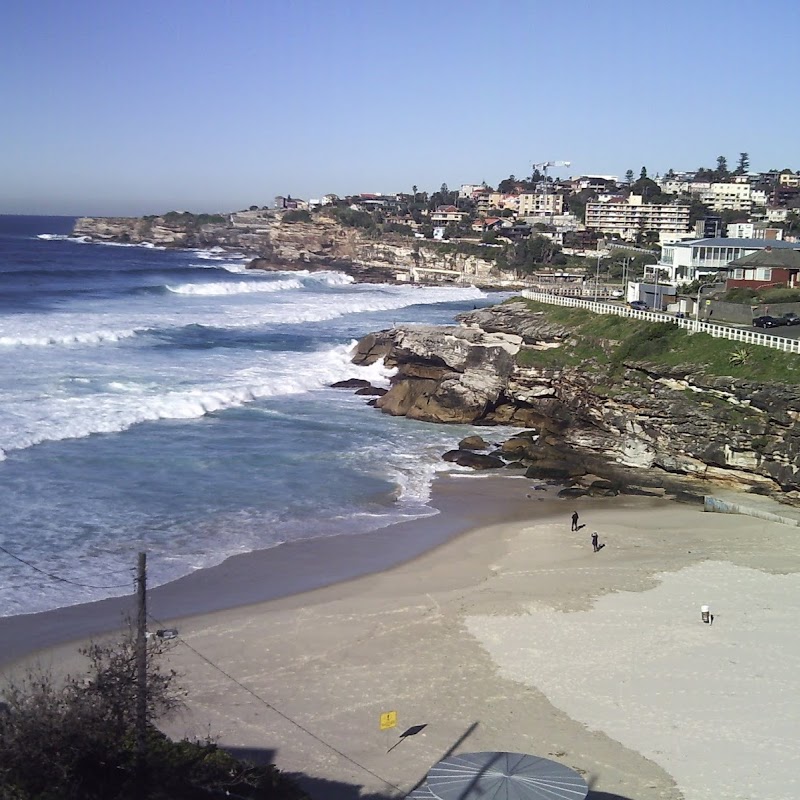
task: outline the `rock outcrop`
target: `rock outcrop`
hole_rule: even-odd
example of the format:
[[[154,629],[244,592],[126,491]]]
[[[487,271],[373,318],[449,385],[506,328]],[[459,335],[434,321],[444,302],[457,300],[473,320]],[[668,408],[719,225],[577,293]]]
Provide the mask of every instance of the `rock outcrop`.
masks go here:
[[[389,391],[375,403],[382,411],[437,422],[511,424],[536,430],[538,437],[512,438],[503,445],[504,457],[529,467],[532,476],[566,480],[590,474],[618,485],[663,486],[666,479],[698,479],[775,496],[785,501],[800,503],[800,388],[790,385],[768,384],[703,374],[693,365],[659,368],[645,362],[625,362],[617,369],[592,361],[572,367],[535,366],[536,358],[520,359],[525,350],[538,351],[570,345],[571,331],[519,302],[463,314],[460,325],[444,327],[415,326],[370,334],[358,344],[353,361],[366,365],[380,358],[398,369]]]
[[[114,218],[84,217],[76,221],[72,234],[98,240],[171,247],[204,248],[216,246],[243,252],[253,257],[247,267],[258,270],[308,269],[312,270],[335,269],[348,273],[361,282],[390,282],[412,270],[422,270],[430,278],[441,280],[467,280],[478,285],[490,285],[497,280],[491,273],[494,264],[491,259],[458,252],[444,252],[434,243],[393,235],[383,235],[380,239],[371,238],[364,230],[344,227],[331,217],[316,215],[313,222],[284,222],[280,214],[266,212],[243,212],[222,217],[222,221],[204,222],[202,217],[179,214],[140,218]]]

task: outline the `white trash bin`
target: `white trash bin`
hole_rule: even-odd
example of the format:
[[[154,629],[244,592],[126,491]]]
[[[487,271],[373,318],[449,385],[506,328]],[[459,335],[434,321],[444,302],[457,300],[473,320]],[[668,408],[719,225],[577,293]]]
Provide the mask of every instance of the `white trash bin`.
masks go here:
[[[708,605],[701,605],[701,618],[704,623],[710,623],[710,609]]]

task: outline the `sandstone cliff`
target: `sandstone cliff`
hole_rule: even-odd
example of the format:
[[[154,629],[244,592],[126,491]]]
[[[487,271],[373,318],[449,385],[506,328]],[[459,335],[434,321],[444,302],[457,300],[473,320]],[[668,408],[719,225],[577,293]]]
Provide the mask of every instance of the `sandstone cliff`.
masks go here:
[[[389,392],[374,403],[385,412],[431,421],[514,425],[536,429],[540,436],[519,445],[521,463],[530,468],[533,476],[567,478],[592,473],[618,482],[657,485],[695,478],[770,495],[800,504],[800,390],[797,385],[766,383],[707,374],[693,365],[665,367],[642,361],[623,360],[613,365],[590,359],[571,366],[554,366],[551,350],[580,346],[576,332],[519,302],[464,314],[460,326],[397,329],[369,335],[359,343],[354,360],[365,365],[381,357],[398,369]]]
[[[451,252],[437,244],[395,235],[371,238],[364,230],[344,227],[331,217],[316,215],[313,222],[284,222],[280,216],[270,212],[242,212],[228,216],[223,222],[199,222],[191,215],[170,215],[142,218],[108,218],[86,217],[78,219],[72,232],[77,236],[86,236],[94,240],[139,243],[149,242],[157,246],[199,248],[218,246],[254,256],[250,268],[266,270],[293,269],[340,269],[363,281],[392,281],[404,273],[408,276],[412,270],[424,280],[464,281],[481,285],[493,284],[498,278],[492,274],[493,261],[470,254]]]

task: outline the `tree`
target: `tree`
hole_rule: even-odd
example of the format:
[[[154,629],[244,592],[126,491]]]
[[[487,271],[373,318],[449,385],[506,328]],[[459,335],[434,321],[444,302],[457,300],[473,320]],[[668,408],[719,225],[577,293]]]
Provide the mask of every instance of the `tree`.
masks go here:
[[[625,174],[625,179],[627,184],[630,185],[633,183],[634,175],[634,173],[632,169],[628,169]]]
[[[647,170],[645,166],[642,166],[640,172],[639,180],[641,181],[647,179]]]
[[[290,223],[299,222],[311,222],[312,220],[309,211],[302,209],[293,209],[285,212],[281,218],[282,222]]]
[[[583,221],[585,218],[586,203],[596,200],[597,196],[596,193],[589,189],[585,189],[580,192],[570,195],[566,198],[569,211],[578,218]]]
[[[715,176],[714,170],[705,167],[701,167],[696,170],[694,177],[694,180],[699,182],[702,181],[710,181],[714,180]]]
[[[699,198],[697,194],[692,194],[687,196],[683,196],[682,200],[689,203],[690,209],[690,224],[694,225],[695,222],[708,216],[712,213],[710,207],[703,203]]]
[[[20,683],[13,683],[3,691],[8,711],[0,717],[0,762],[4,767],[0,780],[20,791],[19,797],[48,796],[55,786],[61,791],[60,797],[113,797],[116,793],[103,794],[102,787],[113,781],[132,785],[135,779],[134,734],[136,718],[137,666],[134,634],[131,630],[122,641],[111,644],[91,644],[80,651],[88,660],[88,674],[84,680],[69,676],[61,683],[48,673],[29,673]],[[157,657],[163,652],[163,645],[154,637],[148,642],[148,718],[152,722],[181,708],[183,693],[175,684],[176,672],[162,670]]]
[[[717,179],[722,179],[727,178],[730,174],[728,170],[727,161],[726,157],[721,155],[717,159],[717,166],[713,176]]]
[[[413,185],[412,187],[413,195],[413,200],[415,204],[416,202],[418,188],[417,185]]]
[[[750,167],[749,154],[746,152],[740,152],[739,157],[736,169],[734,172],[735,175],[744,175],[748,172]]]
[[[504,194],[508,194],[514,191],[517,184],[517,179],[512,173],[509,177],[501,181],[498,185],[498,191]]]
[[[787,213],[785,220],[780,224],[786,234],[793,234],[800,230],[800,214],[794,210]]]
[[[48,672],[32,671],[19,681],[6,683],[3,691],[4,705],[0,707],[0,797],[16,800],[100,800],[138,797],[135,738],[137,668],[135,637],[131,631],[119,641],[105,644],[92,643],[80,652],[88,659],[87,673],[83,676],[67,676],[60,680]],[[175,800],[227,796],[265,800],[308,800],[307,796],[289,779],[280,774],[274,766],[256,767],[240,762],[210,742],[172,742],[152,726],[147,733],[147,753],[148,797]],[[148,711],[151,722],[177,711],[183,704],[184,693],[176,683],[177,673],[161,668],[158,657],[164,652],[164,643],[155,636],[148,641]]]
[[[673,169],[671,168],[670,167],[664,177],[665,177],[666,180],[673,180],[675,177],[675,173]]]
[[[631,190],[633,194],[642,195],[644,203],[652,202],[661,197],[661,191],[659,186],[652,179],[645,177],[638,180],[632,185]]]
[[[550,238],[539,235],[534,235],[505,249],[498,255],[497,262],[500,269],[512,271],[516,274],[523,274],[532,272],[539,266],[546,264],[566,264],[566,259],[561,252],[560,246]]]

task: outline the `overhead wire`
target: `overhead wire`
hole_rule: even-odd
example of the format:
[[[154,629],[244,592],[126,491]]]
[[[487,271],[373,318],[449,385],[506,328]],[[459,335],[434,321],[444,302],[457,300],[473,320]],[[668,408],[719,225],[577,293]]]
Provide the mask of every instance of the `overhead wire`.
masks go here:
[[[333,745],[281,710],[259,695],[252,689],[244,684],[187,642],[185,638],[178,635],[178,641],[202,660],[269,709],[313,739],[340,757],[404,796],[404,790],[346,754]],[[163,622],[148,614],[151,620],[163,627]]]
[[[190,644],[183,637],[178,636],[179,642],[199,658],[266,707],[316,741],[359,769],[377,779],[390,788],[402,793],[402,789],[351,757],[263,698],[252,689],[241,682]],[[82,588],[103,589],[125,588],[129,584],[123,584],[100,586],[81,583],[51,573],[14,554],[0,544],[0,551],[33,570],[53,580]],[[161,621],[148,614],[149,618],[159,625],[164,625]]]
[[[51,573],[16,555],[0,544],[0,550],[10,557],[39,573],[53,580],[69,584],[80,588],[97,589],[108,589],[125,588],[130,587],[130,583],[102,586],[94,585],[77,582]]]

